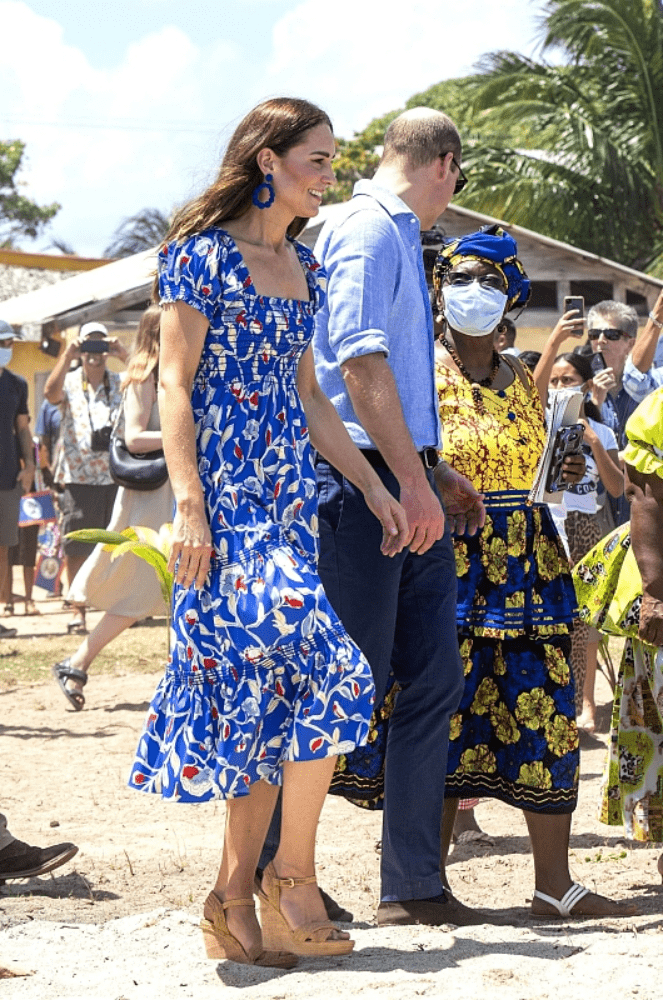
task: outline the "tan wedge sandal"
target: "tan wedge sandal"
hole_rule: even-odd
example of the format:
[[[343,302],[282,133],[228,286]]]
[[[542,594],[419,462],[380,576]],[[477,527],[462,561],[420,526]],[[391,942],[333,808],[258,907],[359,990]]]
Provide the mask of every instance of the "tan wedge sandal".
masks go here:
[[[334,924],[327,920],[308,923],[292,929],[280,908],[281,889],[316,883],[316,876],[300,878],[278,878],[271,862],[264,870],[260,894],[260,911],[263,940],[266,946],[277,949],[283,949],[301,956],[330,955],[342,955],[350,953],[354,949],[355,940],[330,938],[330,933],[337,930]]]
[[[268,951],[257,945],[247,952],[241,943],[228,929],[225,912],[229,907],[236,906],[254,907],[253,898],[222,900],[212,891],[207,898],[204,907],[204,917],[200,924],[203,934],[207,957],[214,959],[225,959],[242,964],[288,969],[293,968],[298,962],[295,954],[279,951]]]

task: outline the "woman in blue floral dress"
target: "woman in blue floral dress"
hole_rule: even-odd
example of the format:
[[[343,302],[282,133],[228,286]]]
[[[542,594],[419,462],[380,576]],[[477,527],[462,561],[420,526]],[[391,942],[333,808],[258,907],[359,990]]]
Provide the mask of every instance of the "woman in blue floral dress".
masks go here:
[[[227,799],[226,835],[220,872],[205,905],[203,926],[208,956],[289,968],[296,954],[341,954],[354,944],[328,921],[314,877],[314,831],[338,754],[366,742],[374,694],[369,666],[346,633],[327,600],[317,574],[317,495],[310,442],[360,488],[384,528],[383,551],[390,555],[401,549],[407,529],[404,513],[349,438],[335,410],[317,386],[309,347],[315,314],[324,298],[325,276],[308,249],[292,239],[318,211],[326,187],[333,182],[334,141],[328,116],[306,101],[281,99],[263,102],[246,117],[232,137],[215,184],[180,212],[159,255],[158,284],[163,307],[160,394],[164,447],[177,503],[171,564],[175,571],[171,657],[153,700],[129,781],[133,787],[190,803],[217,797]],[[278,854],[264,876],[261,895],[262,935],[254,912],[252,888],[258,858],[281,783],[283,787],[283,833]]]

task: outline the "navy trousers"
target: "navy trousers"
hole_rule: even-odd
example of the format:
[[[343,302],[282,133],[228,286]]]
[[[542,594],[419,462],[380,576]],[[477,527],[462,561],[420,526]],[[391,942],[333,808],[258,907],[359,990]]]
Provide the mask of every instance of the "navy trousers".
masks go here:
[[[326,461],[318,458],[316,466],[319,496],[320,553],[319,572],[327,596],[350,636],[364,653],[372,669],[378,700],[383,697],[391,669],[401,687],[390,723],[386,754],[381,869],[381,899],[387,901],[426,898],[442,893],[440,870],[440,836],[450,719],[462,696],[463,678],[456,631],[456,572],[452,543],[448,532],[422,556],[405,551],[391,559],[380,554],[382,527],[366,505],[362,494]],[[259,865],[264,868],[276,851],[281,811],[277,808]],[[388,489],[398,498],[398,483],[389,469],[379,463],[375,469]]]

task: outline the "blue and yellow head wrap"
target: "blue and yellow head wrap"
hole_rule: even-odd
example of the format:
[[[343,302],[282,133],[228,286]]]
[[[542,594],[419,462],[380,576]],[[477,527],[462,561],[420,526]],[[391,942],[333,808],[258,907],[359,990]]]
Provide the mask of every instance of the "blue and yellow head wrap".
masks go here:
[[[531,285],[523,267],[517,256],[517,243],[500,225],[495,224],[461,237],[448,239],[438,254],[433,271],[433,282],[436,295],[438,295],[445,274],[463,260],[477,260],[492,265],[503,276],[507,289],[507,311],[519,306],[525,306],[531,294]]]

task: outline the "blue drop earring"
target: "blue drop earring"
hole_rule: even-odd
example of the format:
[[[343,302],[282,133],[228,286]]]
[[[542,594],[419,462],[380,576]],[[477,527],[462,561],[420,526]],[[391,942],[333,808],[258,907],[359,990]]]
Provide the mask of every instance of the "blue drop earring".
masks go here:
[[[270,207],[274,201],[275,197],[275,191],[272,184],[273,178],[273,174],[269,173],[264,176],[264,181],[256,187],[252,193],[252,198],[253,204],[260,209],[266,209]],[[263,190],[267,193],[267,198],[263,201],[260,196]]]

